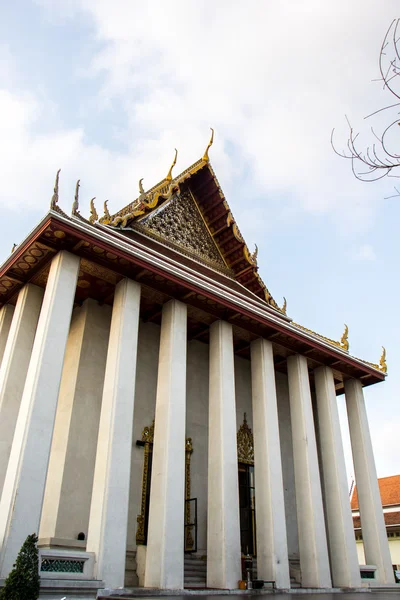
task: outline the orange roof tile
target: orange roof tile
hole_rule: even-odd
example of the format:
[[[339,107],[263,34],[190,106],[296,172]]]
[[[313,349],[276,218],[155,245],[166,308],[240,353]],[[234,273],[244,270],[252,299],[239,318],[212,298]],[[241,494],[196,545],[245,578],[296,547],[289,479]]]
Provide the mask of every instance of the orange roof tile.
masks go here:
[[[392,476],[378,479],[379,488],[382,502],[382,506],[386,506],[391,505],[400,504],[400,475],[396,475]],[[351,509],[356,511],[359,507],[357,490],[357,486],[354,486],[354,488],[351,499]],[[397,514],[396,512],[391,514]]]
[[[384,513],[385,524],[387,527],[390,526],[399,525],[400,523],[400,511],[398,511],[394,512]],[[357,517],[353,517],[353,525],[355,529],[362,527],[361,526],[361,521],[359,516],[355,516]]]

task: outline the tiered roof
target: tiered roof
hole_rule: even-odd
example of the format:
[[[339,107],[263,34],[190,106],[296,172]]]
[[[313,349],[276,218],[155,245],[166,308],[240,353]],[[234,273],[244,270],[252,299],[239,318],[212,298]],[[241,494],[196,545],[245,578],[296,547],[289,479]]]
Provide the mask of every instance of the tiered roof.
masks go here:
[[[140,180],[138,198],[111,216],[104,202],[104,215],[99,218],[92,198],[90,202],[90,216],[86,220],[79,211],[79,181],[70,217],[58,205],[58,174],[49,212],[24,241],[17,247],[0,268],[0,304],[15,303],[18,290],[28,281],[41,286],[45,285],[51,259],[58,250],[65,249],[82,257],[75,302],[82,303],[88,296],[112,305],[115,284],[125,275],[142,283],[142,317],[159,323],[162,305],[171,298],[180,298],[188,304],[188,338],[207,342],[210,323],[220,318],[232,322],[236,354],[248,357],[251,341],[261,336],[273,342],[276,369],[285,372],[287,357],[295,352],[307,355],[310,371],[323,363],[333,369],[337,393],[342,393],[344,381],[351,377],[359,378],[365,386],[383,380],[386,372],[385,354],[382,355],[380,364],[368,363],[350,355],[347,325],[340,341],[332,340],[294,322],[286,315],[286,299],[280,307],[258,273],[257,250],[250,252],[211,166],[208,155],[212,139],[203,157],[176,177],[172,177],[172,165],[166,177],[146,192]]]

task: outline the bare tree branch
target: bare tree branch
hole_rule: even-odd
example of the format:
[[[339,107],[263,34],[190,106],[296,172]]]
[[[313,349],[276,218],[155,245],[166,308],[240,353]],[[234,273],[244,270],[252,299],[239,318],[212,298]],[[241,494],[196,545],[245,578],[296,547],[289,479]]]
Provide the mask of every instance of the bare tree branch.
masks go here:
[[[351,161],[352,172],[356,178],[362,181],[376,181],[385,177],[400,177],[400,175],[392,174],[393,169],[400,174],[400,155],[393,146],[400,145],[394,128],[400,125],[399,117],[384,128],[381,134],[376,134],[376,128],[371,127],[371,132],[376,141],[363,148],[359,138],[359,133],[355,133],[349,119],[345,116],[349,130],[347,142],[347,149],[340,152],[336,149],[334,141],[335,129],[332,130],[331,139],[332,148],[337,155]],[[379,56],[379,68],[381,77],[378,81],[383,81],[383,90],[388,90],[399,102],[378,109],[365,117],[365,119],[373,118],[377,115],[400,105],[400,19],[394,19],[387,30],[382,43]],[[389,198],[400,196],[400,192],[395,195]]]

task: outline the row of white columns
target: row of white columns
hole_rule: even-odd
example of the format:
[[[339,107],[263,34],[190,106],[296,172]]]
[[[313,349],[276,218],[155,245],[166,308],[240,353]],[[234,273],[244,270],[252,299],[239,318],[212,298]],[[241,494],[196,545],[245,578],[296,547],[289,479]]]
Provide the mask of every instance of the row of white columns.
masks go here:
[[[0,316],[0,352],[5,349],[0,371],[0,486],[3,490],[0,506],[0,577],[8,574],[26,535],[39,530],[58,397],[80,259],[64,251],[53,259],[44,296],[40,289],[28,284],[20,293],[13,316],[3,310]],[[293,444],[299,545],[303,587],[359,587],[360,578],[348,495],[333,376],[328,366],[315,370],[316,397],[322,479],[321,483],[307,360],[298,354],[287,359]],[[106,363],[86,550],[96,553],[95,576],[115,588],[124,584],[134,402],[140,298],[140,285],[126,278],[116,286]],[[163,307],[160,346],[145,582],[146,587],[183,589],[186,371],[187,305],[172,300]],[[207,578],[208,587],[234,589],[241,577],[233,335],[231,325],[220,320],[210,327]],[[277,588],[290,588],[276,389],[272,343],[259,339],[251,344],[251,358],[257,517],[258,577],[276,582]],[[389,584],[393,579],[361,383],[350,379],[345,388],[367,562],[377,565],[379,581]]]

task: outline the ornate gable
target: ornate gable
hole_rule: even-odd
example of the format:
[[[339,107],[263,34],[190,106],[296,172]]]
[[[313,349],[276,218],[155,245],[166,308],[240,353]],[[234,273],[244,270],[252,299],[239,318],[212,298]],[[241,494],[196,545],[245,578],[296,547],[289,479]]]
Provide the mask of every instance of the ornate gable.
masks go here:
[[[228,271],[227,267],[202,217],[191,191],[188,189],[180,193],[178,190],[173,196],[158,208],[138,221],[132,224],[132,228],[167,242],[175,246],[180,250],[193,255],[211,265],[221,270]]]
[[[213,134],[203,157],[175,178],[172,177],[172,170],[176,162],[177,153],[166,177],[146,192],[140,179],[138,198],[113,215],[109,213],[105,202],[104,216],[99,219],[99,223],[114,228],[124,229],[126,228],[137,229],[149,235],[162,239],[164,243],[179,246],[181,250],[203,260],[231,276],[246,289],[263,300],[280,315],[286,317],[286,300],[281,309],[274,299],[258,273],[257,256],[257,247],[251,253],[242,236],[209,161],[208,152],[213,140]],[[182,228],[182,222],[195,215],[195,224],[191,227]],[[179,196],[184,199],[181,207],[177,200]],[[168,209],[164,217],[157,216]],[[192,200],[193,206],[186,201],[188,197]]]

